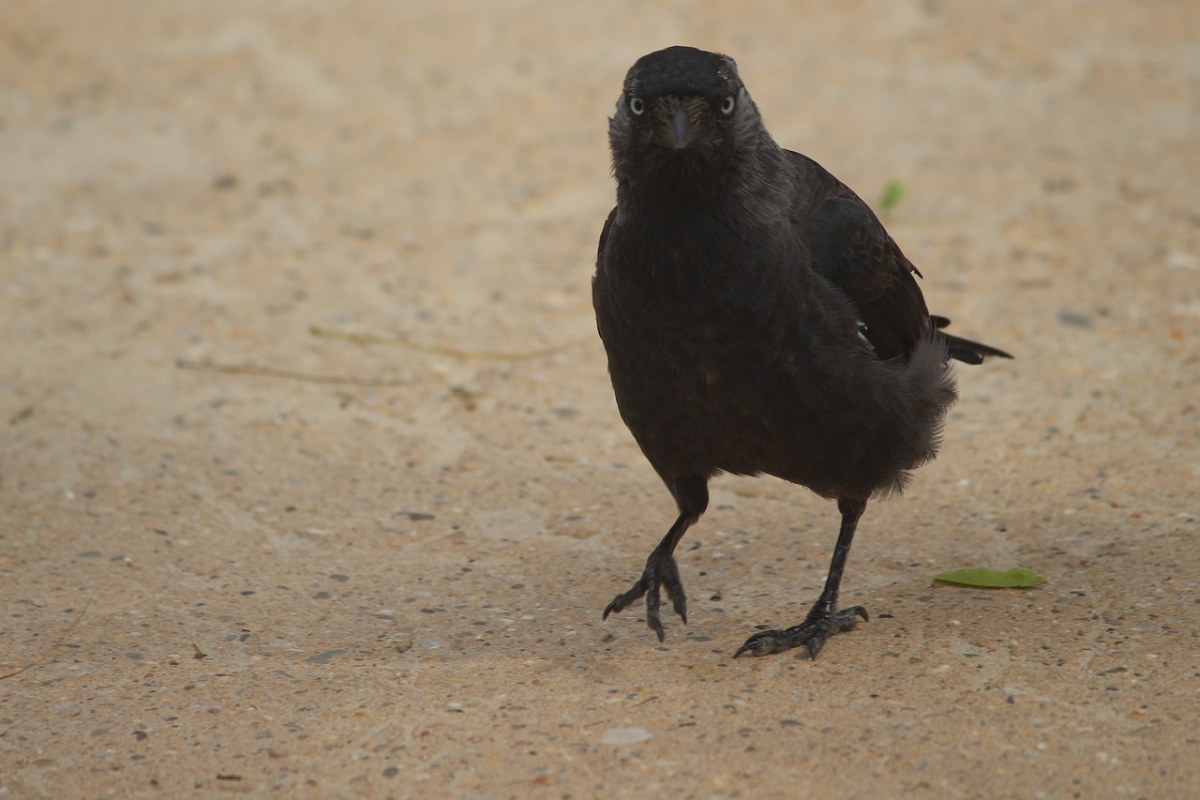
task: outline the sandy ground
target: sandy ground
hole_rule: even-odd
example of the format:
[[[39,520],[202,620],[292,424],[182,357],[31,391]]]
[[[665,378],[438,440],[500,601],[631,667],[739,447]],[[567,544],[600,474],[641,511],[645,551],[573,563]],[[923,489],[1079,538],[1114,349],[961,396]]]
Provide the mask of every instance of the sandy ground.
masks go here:
[[[0,34],[0,798],[227,796],[400,797],[1194,797],[1200,795],[1200,561],[1196,541],[1200,503],[1200,6],[1193,2],[588,3],[4,2]],[[832,641],[815,664],[797,654],[733,661],[730,654],[755,628],[798,622],[822,582],[838,522],[834,506],[778,480],[716,479],[711,510],[680,547],[691,624],[670,617],[663,646],[646,629],[640,605],[601,623],[600,610],[634,579],[675,510],[616,415],[590,308],[589,282],[599,227],[613,200],[604,127],[626,69],[638,55],[680,41],[732,53],[778,141],[815,157],[871,200],[893,179],[907,189],[888,226],[923,272],[930,306],[1018,359],[959,371],[961,390],[940,459],[922,470],[905,498],[872,504],[861,527],[842,595],[874,612],[870,624]],[[937,571],[972,565],[1032,567],[1048,578],[1037,591],[983,591],[932,585]]]

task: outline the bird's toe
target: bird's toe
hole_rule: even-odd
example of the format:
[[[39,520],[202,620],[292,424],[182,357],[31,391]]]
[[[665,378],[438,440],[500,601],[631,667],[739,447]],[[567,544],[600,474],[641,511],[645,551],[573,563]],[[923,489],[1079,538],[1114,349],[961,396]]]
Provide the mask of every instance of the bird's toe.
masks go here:
[[[766,630],[750,636],[734,655],[734,659],[746,653],[755,656],[764,656],[782,652],[803,645],[808,651],[810,658],[815,659],[828,639],[835,634],[854,629],[860,619],[869,620],[868,612],[861,606],[853,606],[833,613],[821,612],[814,609],[803,623],[784,630]]]
[[[637,599],[645,597],[646,607],[646,622],[661,642],[666,638],[660,614],[661,604],[661,591],[665,589],[674,610],[686,625],[686,597],[676,564],[672,557],[658,558],[651,556],[643,574],[631,589],[613,599],[604,610],[603,619],[607,619],[610,614],[620,612],[634,603]]]

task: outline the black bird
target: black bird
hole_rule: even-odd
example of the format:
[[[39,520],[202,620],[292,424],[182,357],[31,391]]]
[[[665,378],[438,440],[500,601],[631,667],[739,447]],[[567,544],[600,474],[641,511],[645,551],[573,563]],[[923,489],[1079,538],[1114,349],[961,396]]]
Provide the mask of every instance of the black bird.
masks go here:
[[[943,332],[949,320],[929,314],[911,264],[864,201],[813,160],[779,147],[767,131],[731,57],[687,47],[671,47],[642,57],[630,68],[608,130],[618,199],[601,232],[593,290],[594,307],[620,415],[675,500],[680,514],[648,559],[640,580],[606,606],[604,618],[645,596],[647,623],[661,641],[660,588],[686,623],[686,599],[673,552],[686,531],[708,508],[708,480],[716,474],[773,475],[837,500],[841,525],[825,587],[804,621],[793,627],[754,634],[734,654],[770,655],[803,644],[814,659],[829,636],[852,628],[868,614],[861,606],[837,609],[839,585],[856,526],[869,498],[902,490],[912,469],[936,456],[944,415],[957,395],[948,357],[971,364],[1008,353]]]

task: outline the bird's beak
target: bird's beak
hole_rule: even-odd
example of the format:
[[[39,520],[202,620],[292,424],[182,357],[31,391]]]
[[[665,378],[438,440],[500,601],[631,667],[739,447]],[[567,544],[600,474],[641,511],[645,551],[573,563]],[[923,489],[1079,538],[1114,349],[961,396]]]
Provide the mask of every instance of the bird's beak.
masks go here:
[[[671,123],[673,138],[673,144],[676,150],[685,148],[691,144],[693,137],[693,128],[685,108],[679,108],[675,112],[672,118]]]

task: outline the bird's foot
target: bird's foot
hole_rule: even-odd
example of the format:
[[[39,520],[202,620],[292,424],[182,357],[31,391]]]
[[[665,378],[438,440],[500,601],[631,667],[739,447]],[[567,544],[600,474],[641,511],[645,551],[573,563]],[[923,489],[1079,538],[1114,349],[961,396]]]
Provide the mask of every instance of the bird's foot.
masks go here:
[[[734,655],[734,659],[746,653],[756,656],[763,656],[782,652],[801,645],[806,646],[811,658],[815,659],[829,637],[838,633],[854,629],[857,625],[858,619],[869,620],[868,612],[861,606],[854,606],[836,612],[822,611],[815,607],[802,624],[783,630],[768,630],[757,633],[747,639]]]
[[[660,588],[665,589],[675,611],[686,625],[686,599],[675,560],[672,555],[656,549],[648,559],[643,574],[630,590],[614,598],[608,605],[602,615],[605,620],[609,614],[622,611],[644,595],[646,599],[646,620],[648,625],[656,634],[660,642],[664,640],[664,631],[660,616]]]

